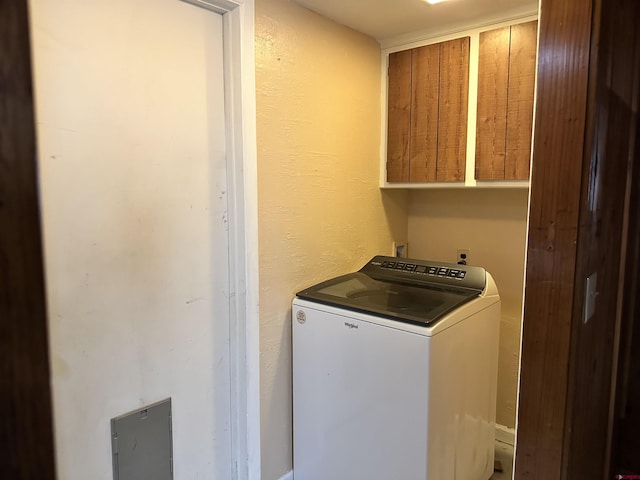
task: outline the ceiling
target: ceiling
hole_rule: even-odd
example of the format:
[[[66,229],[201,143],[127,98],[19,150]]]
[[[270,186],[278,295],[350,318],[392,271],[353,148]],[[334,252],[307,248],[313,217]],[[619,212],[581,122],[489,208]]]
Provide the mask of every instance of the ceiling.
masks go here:
[[[537,13],[538,0],[450,0],[432,6],[422,0],[294,0],[299,4],[326,17],[373,37],[380,42],[411,33],[434,34],[449,32],[465,27],[480,25]]]

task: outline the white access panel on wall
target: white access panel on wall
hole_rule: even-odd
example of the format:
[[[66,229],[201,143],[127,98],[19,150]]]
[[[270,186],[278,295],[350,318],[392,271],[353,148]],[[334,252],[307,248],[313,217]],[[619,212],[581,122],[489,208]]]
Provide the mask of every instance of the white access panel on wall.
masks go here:
[[[171,417],[171,398],[164,400],[112,419],[111,424],[113,480],[173,480],[172,428]]]

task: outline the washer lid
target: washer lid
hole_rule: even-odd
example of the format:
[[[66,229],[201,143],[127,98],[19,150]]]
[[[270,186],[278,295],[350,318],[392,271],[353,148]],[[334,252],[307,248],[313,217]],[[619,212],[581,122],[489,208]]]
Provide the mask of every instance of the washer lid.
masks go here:
[[[453,288],[447,285],[398,283],[375,279],[363,272],[356,272],[329,280],[299,292],[297,297],[360,312],[371,313],[395,320],[426,326],[430,325],[457,307],[480,295],[481,291],[465,288]]]

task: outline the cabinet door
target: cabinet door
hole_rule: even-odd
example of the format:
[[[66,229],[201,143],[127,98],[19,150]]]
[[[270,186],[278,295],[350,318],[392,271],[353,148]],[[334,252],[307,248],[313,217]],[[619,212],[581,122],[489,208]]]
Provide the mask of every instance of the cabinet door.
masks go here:
[[[527,180],[529,177],[532,135],[536,60],[537,38],[537,21],[511,26],[510,50],[509,55],[509,79],[507,113],[505,172],[505,180]]]
[[[431,182],[464,181],[466,152],[469,54],[469,36],[449,41],[390,54],[388,73],[388,128],[387,151],[387,182]]]
[[[441,182],[456,181],[464,181],[465,174],[467,133],[469,50],[470,37],[465,37],[446,42],[440,43],[440,78],[439,101],[438,136],[437,181]]]
[[[478,94],[476,140],[476,158],[475,175],[477,180],[528,180],[529,172],[533,115],[533,105],[536,59],[537,21],[524,23],[480,33],[478,76]]]
[[[475,175],[476,179],[489,180],[503,180],[505,176],[505,168],[508,90],[509,82],[509,48],[510,26],[480,33],[479,47],[476,144],[476,156]]]
[[[408,50],[389,54],[388,81],[387,161],[387,182],[409,182],[409,167],[411,120],[411,84],[412,50]]]
[[[411,182],[433,182],[437,180],[438,138],[440,54],[440,43],[417,48],[412,51],[412,68],[411,72],[412,84],[411,119],[411,139],[410,178]]]

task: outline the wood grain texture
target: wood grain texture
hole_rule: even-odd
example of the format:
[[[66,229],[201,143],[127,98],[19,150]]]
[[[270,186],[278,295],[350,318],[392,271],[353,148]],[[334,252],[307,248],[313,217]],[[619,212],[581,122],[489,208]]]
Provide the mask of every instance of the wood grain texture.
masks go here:
[[[413,49],[412,66],[412,97],[411,120],[410,169],[410,181],[415,182],[435,182],[437,177],[438,131],[439,97],[440,54],[440,48],[439,44],[435,44]]]
[[[507,102],[509,82],[509,49],[510,27],[507,27],[481,32],[479,36],[479,50],[477,112],[475,176],[477,180],[503,180],[505,175],[506,132],[507,128]]]
[[[538,21],[533,21],[511,26],[509,62],[508,92],[506,136],[505,180],[529,180],[534,97],[536,60],[537,32]]]
[[[588,181],[589,187],[583,200],[577,256],[571,353],[569,371],[565,433],[568,441],[565,447],[566,478],[587,478],[597,472],[604,476],[611,381],[612,376],[614,332],[616,324],[616,309],[621,249],[621,238],[628,153],[619,140],[629,132],[630,110],[623,105],[619,98],[612,98],[610,105],[599,105],[608,111],[599,113],[606,116],[599,125],[595,148],[598,154],[593,156],[594,161]],[[599,287],[594,316],[584,325],[582,319],[584,299],[583,279],[595,273]],[[601,195],[594,196],[596,189]]]
[[[515,473],[516,480],[556,480],[561,478],[571,325],[580,202],[590,51],[592,0],[542,0],[540,12],[540,52],[538,64],[538,95],[536,111],[528,245],[518,421],[518,434]]]
[[[51,399],[49,381],[47,324],[38,200],[36,157],[27,1],[1,1],[0,6],[0,356],[0,410],[2,417],[0,432],[0,468],[3,478],[15,480],[47,480],[55,478]]]
[[[390,54],[388,69],[388,108],[387,131],[387,182],[409,182],[409,165],[411,125],[411,82],[412,50],[407,50]]]
[[[633,159],[637,157],[635,141],[637,101],[639,92],[640,70],[639,39],[637,26],[640,22],[640,8],[635,0],[613,0],[609,2],[595,2],[592,60],[591,90],[595,93],[589,105],[592,113],[588,125],[588,150],[585,162],[576,270],[576,278],[565,434],[564,470],[566,478],[614,478],[608,467],[607,442],[610,417],[611,393],[616,350],[615,334],[622,317],[622,304],[618,302],[621,291],[621,266],[637,271],[637,265],[626,251],[632,246],[623,241],[626,219],[637,211],[637,203],[626,206],[627,195],[634,189]],[[598,278],[598,294],[594,316],[585,324],[581,321],[585,297],[580,281],[595,272]],[[640,444],[636,443],[636,457]]]
[[[640,440],[637,435],[640,430],[640,209],[636,208],[640,203],[640,120],[637,108],[633,117],[635,128],[634,154],[630,174],[631,183],[629,219],[627,236],[626,265],[623,290],[622,317],[616,391],[616,400],[611,451],[612,455],[609,476],[626,471],[640,473]],[[637,53],[640,53],[640,46],[636,45]]]
[[[440,73],[438,139],[437,182],[464,181],[465,175],[467,128],[469,65],[469,36],[458,39],[440,43]]]

